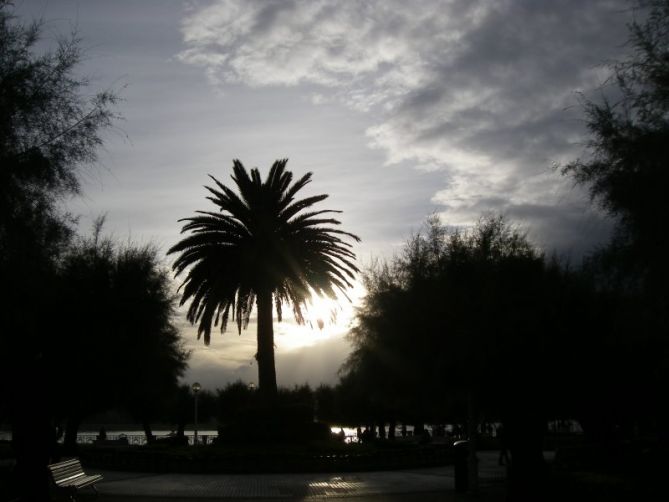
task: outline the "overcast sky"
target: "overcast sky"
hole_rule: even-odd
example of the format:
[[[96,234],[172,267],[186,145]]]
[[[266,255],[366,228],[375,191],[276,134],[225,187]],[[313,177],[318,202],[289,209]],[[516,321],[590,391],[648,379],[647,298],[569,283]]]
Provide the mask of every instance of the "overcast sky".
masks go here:
[[[323,207],[343,210],[343,226],[364,240],[356,249],[363,266],[376,256],[391,256],[430,213],[439,213],[446,224],[469,226],[485,211],[501,212],[525,228],[536,245],[576,260],[606,237],[610,224],[594,210],[584,193],[552,167],[579,157],[587,139],[579,96],[595,96],[609,73],[604,63],[622,55],[632,14],[626,1],[568,0],[320,1],[16,0],[16,11],[25,18],[44,18],[46,43],[76,27],[88,54],[81,71],[93,78],[93,89],[116,89],[124,101],[117,107],[124,120],[105,136],[106,146],[98,164],[85,171],[84,195],[69,204],[86,232],[95,216],[107,212],[107,231],[118,239],[157,243],[163,252],[179,239],[178,219],[208,207],[203,187],[210,173],[227,183],[233,158],[264,171],[278,158],[289,157],[289,168],[298,174],[313,170],[314,180],[304,194],[330,193]],[[281,325],[277,339],[278,380],[281,384],[333,382],[349,347],[343,337],[347,326],[333,325],[298,344],[290,341],[299,334],[290,323]],[[255,380],[255,326],[238,337],[235,331],[213,338],[210,348],[195,343],[194,331],[184,325],[184,337],[194,351],[187,380],[199,379],[207,386],[221,386],[232,378]]]

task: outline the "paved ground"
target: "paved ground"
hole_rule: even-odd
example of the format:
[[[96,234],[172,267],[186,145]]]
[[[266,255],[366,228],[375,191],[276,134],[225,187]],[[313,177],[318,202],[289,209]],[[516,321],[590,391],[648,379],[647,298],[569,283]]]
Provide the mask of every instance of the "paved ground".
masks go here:
[[[245,498],[214,498],[200,499],[209,502],[248,502],[252,500],[256,502],[294,502],[299,500],[310,501],[327,500],[327,502],[413,502],[417,501],[424,502],[505,502],[505,494],[503,490],[498,489],[494,491],[488,490],[479,494],[463,495],[452,492],[428,492],[393,494],[365,495],[355,495],[344,497],[304,498],[300,499],[292,498],[253,499]],[[92,502],[186,502],[197,500],[192,498],[152,497],[124,497],[100,496],[89,501]],[[78,500],[84,501],[80,496]]]
[[[131,497],[137,501],[167,499],[173,502],[198,498],[221,499],[228,501],[250,499],[274,501],[279,500],[310,500],[326,498],[332,500],[391,502],[403,500],[468,500],[468,498],[456,495],[454,491],[454,473],[452,465],[435,468],[394,471],[327,474],[259,474],[242,475],[210,474],[164,474],[132,473],[113,471],[98,471],[104,475],[104,480],[97,485],[101,501],[110,502]],[[505,468],[497,465],[497,452],[479,452],[479,477],[482,491],[489,494],[501,492],[505,478]]]

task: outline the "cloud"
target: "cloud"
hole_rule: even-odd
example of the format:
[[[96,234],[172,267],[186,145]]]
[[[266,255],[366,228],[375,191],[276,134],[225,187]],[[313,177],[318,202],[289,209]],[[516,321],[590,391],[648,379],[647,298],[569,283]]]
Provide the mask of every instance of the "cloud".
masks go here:
[[[474,222],[480,210],[502,207],[510,214],[524,214],[528,208],[565,205],[565,213],[538,211],[528,219],[545,241],[557,236],[554,225],[572,225],[573,215],[580,212],[587,218],[600,218],[596,212],[588,212],[582,194],[549,167],[580,155],[585,136],[577,93],[589,93],[601,83],[605,74],[601,63],[618,55],[626,36],[626,2],[609,0],[537,2],[533,0],[477,1],[470,0],[378,1],[271,1],[223,0],[205,5],[196,4],[181,25],[186,48],[178,55],[183,62],[202,66],[214,85],[221,87],[235,83],[250,86],[302,86],[312,95],[311,106],[334,101],[369,115],[370,124],[366,132],[369,147],[384,152],[387,164],[407,164],[427,172],[444,171],[444,185],[436,189],[432,201],[444,206],[445,219],[456,224]]]

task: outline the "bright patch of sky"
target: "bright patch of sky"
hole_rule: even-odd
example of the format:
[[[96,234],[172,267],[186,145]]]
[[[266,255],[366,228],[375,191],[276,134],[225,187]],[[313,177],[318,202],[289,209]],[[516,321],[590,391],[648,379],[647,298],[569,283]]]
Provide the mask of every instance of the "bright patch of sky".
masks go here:
[[[159,0],[128,1],[22,0],[15,9],[24,18],[44,17],[48,44],[56,35],[77,27],[88,56],[82,68],[97,88],[116,88],[124,100],[117,109],[125,118],[107,137],[99,166],[86,171],[83,197],[71,201],[70,210],[80,216],[83,231],[98,214],[107,212],[107,231],[122,240],[153,241],[166,250],[179,239],[179,219],[209,207],[203,187],[209,173],[227,182],[233,157],[266,170],[276,158],[290,157],[288,167],[298,174],[313,170],[315,179],[304,194],[330,193],[322,208],[342,209],[343,227],[364,239],[355,249],[363,266],[376,256],[391,256],[430,213],[438,212],[449,225],[470,225],[485,211],[501,212],[527,228],[530,237],[541,247],[577,258],[607,236],[610,226],[569,179],[562,178],[552,167],[580,156],[586,140],[579,95],[594,96],[606,75],[603,63],[621,54],[631,14],[625,1],[445,0],[340,0],[235,0],[172,2]],[[334,382],[337,369],[349,351],[342,326],[325,338],[316,328],[313,343],[299,343],[277,334],[277,365],[280,384]],[[235,378],[254,379],[255,326],[237,337],[233,328],[204,348],[192,328],[184,326],[184,338],[194,350],[189,378],[199,378],[213,387]],[[276,330],[295,334],[293,323],[284,321]]]

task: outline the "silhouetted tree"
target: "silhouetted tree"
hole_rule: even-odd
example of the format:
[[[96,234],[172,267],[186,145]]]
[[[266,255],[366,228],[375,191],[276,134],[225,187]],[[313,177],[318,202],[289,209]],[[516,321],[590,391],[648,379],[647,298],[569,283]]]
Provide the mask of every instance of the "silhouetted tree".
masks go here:
[[[198,394],[198,420],[202,423],[210,422],[216,418],[218,409],[218,400],[217,395],[214,391],[207,389],[201,389]]]
[[[543,475],[542,438],[546,420],[546,397],[552,391],[550,375],[556,364],[549,348],[567,311],[557,311],[553,296],[559,289],[560,274],[555,272],[521,232],[496,215],[481,219],[470,232],[451,231],[436,219],[429,220],[426,233],[415,235],[392,262],[380,265],[366,274],[367,295],[357,317],[357,324],[352,331],[354,349],[347,363],[345,377],[352,378],[374,403],[374,394],[380,402],[395,408],[395,414],[419,424],[427,421],[460,420],[466,416],[471,439],[482,411],[505,421],[514,460],[513,487],[537,484]]]
[[[244,416],[245,412],[251,405],[253,401],[254,390],[249,388],[248,384],[240,380],[228,384],[222,389],[217,389],[217,398],[218,404],[217,417],[220,424],[228,424],[238,421]]]
[[[616,220],[617,225],[612,244],[600,255],[600,266],[606,266],[608,275],[618,274],[619,286],[635,288],[642,287],[648,294],[647,300],[667,314],[669,272],[666,266],[666,257],[669,252],[669,235],[666,231],[666,220],[669,210],[665,188],[669,182],[669,174],[666,168],[669,158],[669,5],[666,0],[639,1],[642,22],[633,21],[629,26],[630,36],[627,44],[631,49],[630,57],[612,65],[613,74],[604,89],[611,97],[584,103],[590,137],[585,156],[567,165],[563,171],[588,188],[593,199]]]
[[[173,265],[177,276],[189,269],[183,283],[182,304],[190,301],[187,317],[190,322],[198,324],[198,337],[204,335],[204,344],[209,344],[212,324],[225,330],[229,318],[236,319],[239,332],[248,325],[253,306],[257,305],[258,318],[256,359],[258,364],[259,390],[268,401],[273,400],[277,392],[274,352],[273,307],[281,321],[283,304],[290,304],[298,324],[304,322],[302,311],[312,291],[335,299],[335,289],[342,291],[349,287],[357,269],[353,262],[355,256],[341,236],[359,240],[355,235],[329,226],[341,224],[338,220],[321,216],[339,211],[323,210],[304,212],[328,196],[320,195],[295,200],[295,195],[311,181],[311,172],[294,182],[292,173],[286,170],[287,159],[275,161],[264,183],[257,168],[248,172],[238,159],[234,161],[232,178],[239,193],[235,192],[212,177],[217,188],[206,187],[213,196],[207,198],[219,207],[219,212],[198,211],[199,215],[187,219],[182,231],[191,233],[168,251],[179,255]]]
[[[320,421],[332,425],[344,425],[339,398],[336,389],[329,385],[322,384],[314,390],[314,402],[316,410],[316,418]]]
[[[665,0],[650,0],[635,3],[641,14],[629,26],[629,57],[611,65],[612,75],[604,89],[604,98],[584,102],[590,136],[587,150],[582,158],[567,165],[563,171],[588,188],[592,197],[616,222],[615,232],[609,244],[595,252],[587,264],[588,272],[593,276],[598,288],[610,298],[615,307],[603,313],[602,319],[612,320],[614,330],[607,344],[616,339],[617,346],[626,346],[631,359],[621,364],[627,368],[635,367],[634,377],[622,384],[624,400],[619,398],[620,408],[611,403],[598,409],[614,408],[609,417],[636,415],[637,422],[649,413],[665,423],[669,418],[669,402],[664,398],[669,379],[669,271],[665,259],[669,252],[669,233],[665,230],[669,209],[666,188],[669,183],[667,167],[669,160],[669,2]],[[613,425],[602,416],[591,422],[600,422],[605,430]],[[620,333],[620,325],[627,328],[626,333]]]
[[[313,422],[315,417],[316,405],[313,391],[308,384],[300,385],[296,385],[292,388],[278,388],[278,403],[282,410],[281,417],[288,422],[297,422],[304,423]]]
[[[118,344],[122,352],[118,359],[127,370],[116,374],[118,403],[129,411],[143,426],[148,442],[153,439],[150,423],[160,416],[164,409],[167,398],[174,390],[187,365],[189,353],[184,349],[179,330],[175,324],[175,312],[176,298],[172,291],[169,272],[160,265],[156,249],[150,246],[137,247],[127,246],[117,252],[113,295],[117,303],[115,310],[120,319],[117,333],[112,333],[110,338]]]
[[[169,416],[176,425],[176,437],[186,445],[185,430],[186,426],[189,421],[193,420],[194,412],[194,398],[192,392],[191,385],[183,384],[178,386],[170,401],[170,411]]]
[[[188,355],[184,349],[174,321],[176,298],[170,290],[171,283],[168,270],[161,268],[155,248],[148,246],[138,247],[130,245],[121,248],[100,235],[102,220],[98,220],[93,238],[83,240],[65,257],[62,268],[63,295],[62,315],[69,319],[77,319],[77,323],[70,326],[68,336],[59,338],[52,348],[53,354],[59,356],[55,363],[55,371],[72,381],[77,381],[78,392],[63,396],[61,406],[67,411],[68,421],[65,440],[68,446],[74,446],[78,425],[86,415],[114,407],[124,407],[143,424],[148,440],[152,440],[150,422],[159,416],[164,401],[177,388],[177,380],[183,373]]]
[[[53,398],[48,392],[48,367],[51,363],[46,348],[48,340],[59,336],[59,313],[56,308],[55,296],[57,262],[72,233],[70,217],[60,211],[59,204],[63,197],[78,192],[78,174],[81,167],[95,160],[97,147],[101,145],[100,131],[110,126],[114,118],[111,107],[117,99],[112,92],[97,93],[90,98],[86,79],[77,75],[76,68],[82,55],[79,37],[62,38],[55,50],[39,53],[36,47],[43,27],[40,22],[25,24],[15,18],[10,1],[0,0],[0,274],[7,294],[3,304],[3,328],[0,332],[0,396],[11,411],[17,458],[17,477],[25,499],[46,500],[48,454]],[[38,409],[26,402],[27,397],[16,381],[33,381],[31,398],[40,402]]]

